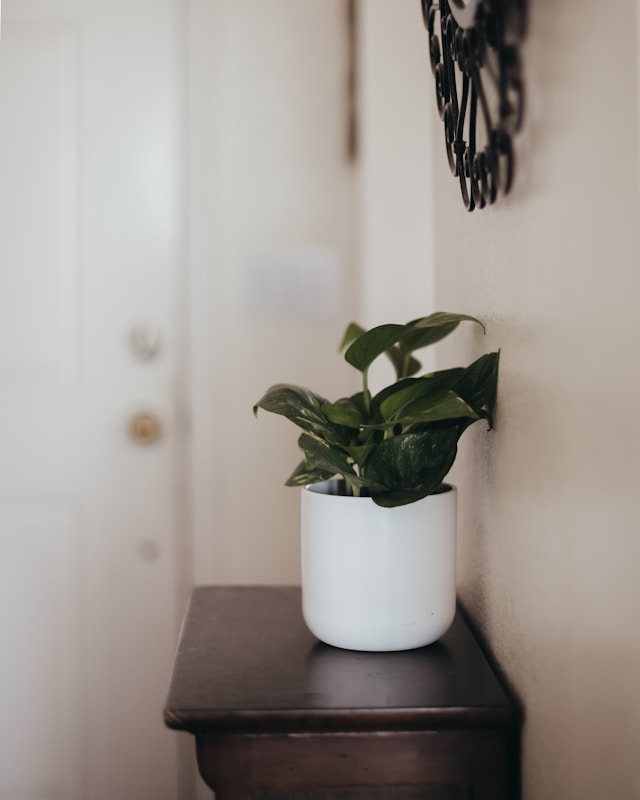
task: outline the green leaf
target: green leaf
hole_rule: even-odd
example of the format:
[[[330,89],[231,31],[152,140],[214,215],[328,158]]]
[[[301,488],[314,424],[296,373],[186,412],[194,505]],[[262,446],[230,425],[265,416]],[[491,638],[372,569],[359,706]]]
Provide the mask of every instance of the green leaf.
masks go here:
[[[404,409],[397,417],[397,422],[403,425],[411,425],[432,423],[436,422],[458,420],[475,421],[480,419],[480,415],[458,395],[453,391],[446,391],[436,400],[432,398],[419,398]]]
[[[383,402],[389,397],[405,389],[420,384],[426,377],[420,377],[418,378],[407,378],[396,382],[384,388],[374,396],[371,402],[371,415],[380,415],[381,420],[380,409]]]
[[[336,474],[342,475],[347,481],[356,486],[367,488],[371,490],[381,490],[384,486],[375,480],[362,477],[357,474],[346,453],[341,449],[303,433],[299,438],[298,443],[304,454],[306,468],[311,472],[332,476]]]
[[[417,378],[409,378],[385,388],[373,398],[371,417],[380,416],[380,420],[375,420],[372,425],[381,429],[389,428],[389,424],[428,422],[466,417],[478,418],[478,411],[471,407],[451,388],[466,370],[460,368]]]
[[[324,398],[303,387],[287,384],[276,384],[269,388],[260,400],[252,407],[256,416],[259,408],[284,416],[302,427],[321,424],[326,420],[320,410],[322,404],[326,402]]]
[[[321,408],[322,412],[331,422],[358,430],[365,421],[365,417],[361,406],[355,402],[354,398],[343,398],[333,403],[325,402]]]
[[[353,475],[355,471],[346,454],[341,448],[303,432],[298,440],[298,444],[304,455],[306,465],[308,469],[324,471],[332,471],[332,474]]]
[[[398,337],[407,326],[395,324],[387,324],[378,326],[366,331],[353,341],[345,353],[345,360],[361,372],[368,369],[375,359],[398,341]]]
[[[322,406],[328,402],[324,398],[305,388],[288,384],[276,384],[269,389],[253,408],[256,416],[259,408],[284,416],[304,430],[312,434],[337,444],[348,442],[348,438],[340,427],[326,418],[322,411]]]
[[[463,367],[455,367],[426,374],[422,377],[429,380],[435,385],[437,383],[442,388],[450,389],[455,387],[459,379],[464,376],[467,368]]]
[[[381,406],[382,415],[388,422],[402,425],[411,424],[427,423],[464,418],[479,419],[478,414],[453,390],[432,389],[426,385],[423,392],[413,397],[409,396],[405,398],[392,395]],[[417,387],[412,387],[399,394],[414,395]]]
[[[351,322],[346,329],[338,349],[340,352],[348,346],[353,341],[365,332],[365,329],[361,327],[358,323]]]
[[[400,348],[408,353],[435,343],[443,339],[456,329],[461,321],[471,321],[480,325],[485,332],[484,324],[478,319],[472,316],[445,312],[436,312],[428,316],[412,321],[406,327],[411,328],[399,343]]]
[[[420,398],[428,401],[431,397],[435,403],[440,401],[442,397],[447,395],[447,390],[435,385],[427,378],[419,378],[411,381],[396,384],[396,391],[388,391],[385,397],[379,404],[378,408],[382,417],[386,422],[395,418],[404,408]]]
[[[384,440],[368,460],[366,474],[368,478],[384,485],[386,491],[371,493],[376,504],[390,506],[401,505],[423,497],[437,490],[454,462],[457,450],[457,443],[460,433],[458,426],[453,425],[416,433],[403,434]]]
[[[452,368],[431,373],[420,378],[413,378],[404,380],[385,388],[374,397],[372,403],[372,412],[380,413],[385,420],[400,419],[399,411],[402,410],[402,418],[421,413],[422,409],[428,409],[431,396],[434,403],[439,402],[444,392],[453,391],[469,408],[458,416],[490,419],[496,396],[499,358],[499,352],[484,355],[465,368]],[[469,414],[468,409],[472,410],[474,414]],[[416,406],[410,405],[415,401]]]
[[[429,495],[438,493],[445,489],[445,484],[441,483],[433,489],[428,489],[425,485],[421,487],[410,489],[399,489],[394,491],[373,496],[373,501],[378,505],[384,507],[391,508],[415,502]]]
[[[499,361],[500,353],[496,351],[482,356],[466,368],[463,373],[455,382],[454,389],[464,400],[478,412],[486,406],[491,418],[496,398]]]
[[[302,460],[286,481],[285,485],[290,486],[303,486],[331,479],[336,472],[332,470],[312,470],[307,467],[305,460]]]
[[[382,507],[391,508],[415,502],[435,492],[425,485],[417,488],[405,489],[399,489],[384,493],[374,494],[372,496],[373,502]]]
[[[345,353],[345,360],[363,373],[379,355],[391,349],[394,345],[398,345],[405,355],[442,339],[454,330],[460,321],[472,321],[484,327],[480,320],[468,315],[438,312],[415,320],[405,325],[388,324],[375,327],[355,338]],[[400,379],[409,374],[403,371],[399,375]],[[394,357],[389,355],[393,362]]]
[[[421,363],[409,354],[405,353],[396,345],[392,345],[378,353],[379,356],[383,351],[389,357],[395,370],[398,379],[412,375],[419,371],[421,367]],[[339,348],[340,351],[364,334],[366,330],[356,323],[352,322],[348,327],[344,335]]]

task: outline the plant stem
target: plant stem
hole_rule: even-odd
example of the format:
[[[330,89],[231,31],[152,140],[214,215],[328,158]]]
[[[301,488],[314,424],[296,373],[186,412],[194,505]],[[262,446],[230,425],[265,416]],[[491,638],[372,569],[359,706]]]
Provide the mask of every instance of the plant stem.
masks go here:
[[[363,397],[365,408],[368,416],[371,406],[371,394],[368,385],[368,368],[362,371],[363,385]]]
[[[411,357],[411,353],[406,353],[403,358],[402,371],[402,375],[399,376],[399,380],[404,379],[407,375],[409,367],[409,362]]]
[[[360,497],[360,487],[356,484],[349,480],[349,478],[345,476],[345,481],[347,489],[347,494],[348,494],[354,497]]]

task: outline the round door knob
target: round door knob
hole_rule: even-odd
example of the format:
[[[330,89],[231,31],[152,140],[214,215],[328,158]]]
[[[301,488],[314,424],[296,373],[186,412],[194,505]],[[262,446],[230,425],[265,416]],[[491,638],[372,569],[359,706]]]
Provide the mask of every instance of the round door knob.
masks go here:
[[[151,443],[156,441],[160,438],[161,432],[161,427],[157,418],[151,414],[147,413],[143,413],[135,416],[131,422],[130,427],[130,432],[133,439],[137,442],[143,444]]]

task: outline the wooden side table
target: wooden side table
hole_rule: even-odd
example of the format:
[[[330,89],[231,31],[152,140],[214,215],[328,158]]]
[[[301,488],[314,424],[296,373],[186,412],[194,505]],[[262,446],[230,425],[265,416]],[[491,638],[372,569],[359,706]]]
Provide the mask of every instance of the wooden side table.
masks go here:
[[[185,616],[164,716],[167,726],[194,734],[199,768],[205,782],[216,792],[216,800],[348,800],[357,799],[386,800],[514,800],[517,794],[516,777],[519,723],[515,707],[498,682],[460,613],[450,630],[438,643],[416,650],[393,653],[366,653],[342,650],[319,643],[307,629],[302,619],[300,589],[287,587],[199,587],[194,590]]]

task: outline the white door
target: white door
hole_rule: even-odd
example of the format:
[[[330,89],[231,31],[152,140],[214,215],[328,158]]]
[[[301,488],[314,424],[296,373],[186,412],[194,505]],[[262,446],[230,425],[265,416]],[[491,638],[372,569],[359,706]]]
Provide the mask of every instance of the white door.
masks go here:
[[[179,478],[184,454],[180,430],[181,272],[184,267],[182,225],[182,5],[181,0],[3,0],[0,55],[0,643],[0,800],[176,800],[176,736],[163,727],[161,714],[170,674],[184,574]],[[148,415],[160,425],[156,439],[143,419],[138,440],[130,432],[135,415]]]

